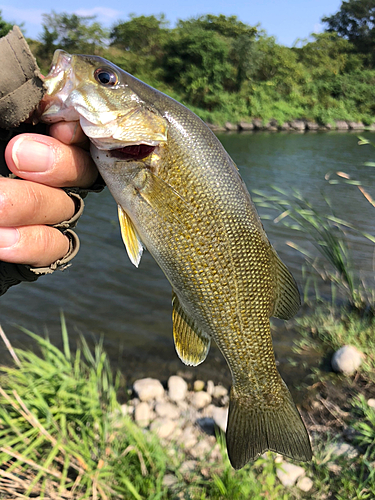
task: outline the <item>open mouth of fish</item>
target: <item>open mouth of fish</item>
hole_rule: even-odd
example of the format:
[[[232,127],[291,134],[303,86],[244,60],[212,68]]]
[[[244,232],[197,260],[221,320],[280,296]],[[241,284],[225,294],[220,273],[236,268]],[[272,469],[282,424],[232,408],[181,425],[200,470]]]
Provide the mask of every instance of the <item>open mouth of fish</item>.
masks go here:
[[[112,149],[108,151],[109,155],[116,158],[124,161],[129,160],[142,160],[148,156],[154,151],[157,146],[152,146],[144,144],[140,144],[138,145],[132,145],[116,149]]]

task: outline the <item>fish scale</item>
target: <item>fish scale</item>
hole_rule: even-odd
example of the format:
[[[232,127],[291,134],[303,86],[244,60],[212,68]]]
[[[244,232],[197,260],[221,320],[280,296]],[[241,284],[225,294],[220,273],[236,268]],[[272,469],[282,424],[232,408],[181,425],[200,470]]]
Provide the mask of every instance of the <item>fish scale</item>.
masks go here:
[[[269,319],[271,315],[287,320],[295,314],[300,304],[299,293],[293,278],[269,242],[249,194],[236,166],[215,136],[199,118],[179,103],[145,84],[106,60],[93,56],[73,56],[57,50],[51,70],[46,79],[48,94],[44,101],[42,120],[51,122],[63,119],[80,119],[82,128],[91,141],[91,155],[119,207],[119,216],[123,239],[132,262],[138,267],[143,245],[151,252],[173,287],[173,333],[177,352],[182,361],[190,366],[204,362],[213,338],[230,367],[233,381],[231,392],[226,440],[229,458],[234,468],[240,468],[269,449],[299,460],[309,460],[312,454],[308,435],[288,389],[277,371],[272,343]],[[134,148],[126,155],[128,146]]]

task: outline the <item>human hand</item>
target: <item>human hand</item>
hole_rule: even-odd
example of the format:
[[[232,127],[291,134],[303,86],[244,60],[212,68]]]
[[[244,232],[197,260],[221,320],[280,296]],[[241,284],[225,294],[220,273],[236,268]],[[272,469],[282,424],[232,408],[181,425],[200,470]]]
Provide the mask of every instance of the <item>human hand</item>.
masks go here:
[[[87,140],[77,122],[59,122],[50,126],[50,136],[29,133],[16,136],[8,143],[5,153],[5,159],[9,169],[21,179],[0,178],[0,261],[29,265],[33,267],[45,267],[64,257],[69,249],[69,240],[62,232],[50,226],[69,219],[74,215],[76,208],[73,200],[60,187],[79,187],[84,188],[92,186],[98,176],[98,172],[87,150]]]

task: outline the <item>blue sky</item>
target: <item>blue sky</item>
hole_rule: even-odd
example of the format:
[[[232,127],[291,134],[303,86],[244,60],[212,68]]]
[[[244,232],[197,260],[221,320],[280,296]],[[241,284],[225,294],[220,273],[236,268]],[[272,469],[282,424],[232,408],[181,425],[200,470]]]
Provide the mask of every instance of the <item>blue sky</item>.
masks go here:
[[[28,0],[19,0],[15,1],[0,0],[0,9],[5,20],[9,22],[24,23],[24,29],[26,36],[36,39],[41,32],[42,14],[52,11],[74,13],[81,15],[97,15],[97,20],[110,27],[119,19],[127,20],[130,13],[138,15],[148,15],[164,13],[173,26],[177,20],[209,13],[214,14],[235,15],[242,21],[250,25],[255,25],[259,23],[268,34],[276,37],[278,43],[291,46],[299,39],[306,39],[312,32],[321,32],[323,28],[321,21],[321,17],[333,14],[340,8],[341,1],[337,0],[207,0],[191,0],[187,2],[172,0],[140,0],[128,3],[123,0],[112,0],[106,3],[102,0],[65,0],[61,3],[42,0],[35,2]]]

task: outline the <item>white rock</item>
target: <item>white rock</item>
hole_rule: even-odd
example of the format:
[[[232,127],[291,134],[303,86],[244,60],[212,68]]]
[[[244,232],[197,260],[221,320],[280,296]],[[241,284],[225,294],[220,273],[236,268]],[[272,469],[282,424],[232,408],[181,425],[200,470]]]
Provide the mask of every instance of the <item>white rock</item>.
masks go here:
[[[199,443],[190,450],[191,455],[195,458],[197,458],[202,459],[206,457],[210,451],[211,451],[212,447],[206,440],[201,440]]]
[[[345,455],[346,458],[351,459],[356,458],[359,454],[357,449],[352,445],[348,443],[344,442],[338,442],[331,444],[328,448],[327,453],[329,453],[335,456],[341,456]]]
[[[212,396],[215,398],[218,398],[226,396],[228,394],[228,390],[224,387],[220,385],[216,386],[215,385]]]
[[[158,400],[162,398],[164,394],[164,389],[162,385],[159,380],[150,378],[144,378],[146,379],[141,379],[134,382],[133,388],[136,393],[141,401],[149,401],[154,399]]]
[[[179,482],[178,478],[175,475],[171,474],[166,474],[164,477],[162,482],[163,486],[170,487],[174,485]]]
[[[228,408],[215,407],[213,411],[213,419],[216,425],[224,432],[226,432],[227,426],[228,412]]]
[[[214,383],[212,380],[208,380],[207,382],[207,386],[206,391],[211,397],[213,395],[214,389],[215,388]]]
[[[197,466],[197,462],[194,460],[186,460],[181,466],[179,470],[179,472],[183,474],[186,473],[193,471],[196,467]],[[182,497],[185,498],[185,496]]]
[[[198,440],[197,437],[197,433],[193,427],[189,426],[184,429],[182,433],[179,437],[178,440],[184,447],[184,448],[189,449],[195,446]]]
[[[149,425],[151,417],[151,410],[148,403],[146,402],[141,402],[135,407],[134,414],[134,419],[137,424],[141,427],[146,427]]]
[[[155,409],[156,414],[160,417],[166,417],[172,420],[175,420],[179,418],[180,414],[179,410],[178,409],[174,404],[166,402],[160,402],[156,404]]]
[[[298,479],[302,477],[305,473],[305,470],[301,467],[295,465],[291,463],[284,463],[276,470],[277,476],[284,487],[290,487],[294,485]]]
[[[181,401],[185,399],[187,392],[188,387],[186,381],[182,378],[178,376],[171,376],[168,380],[168,394],[170,399],[175,402]]]
[[[306,477],[303,477],[298,480],[297,485],[298,488],[303,491],[306,492],[310,491],[313,486],[313,482],[310,478]]]
[[[363,355],[360,351],[353,346],[345,345],[337,351],[334,354],[332,358],[331,363],[333,370],[337,372],[340,372],[346,375],[352,375],[357,371],[360,366],[362,361]]]
[[[194,380],[194,391],[196,392],[203,391],[205,386],[205,385],[204,381],[200,380],[196,380],[195,382]]]
[[[172,420],[165,418],[163,419],[157,419],[153,421],[150,427],[151,430],[157,434],[159,438],[163,438],[161,439],[167,438],[172,435],[172,434],[176,428],[176,422]]]
[[[200,391],[193,394],[191,398],[191,403],[193,407],[197,409],[201,409],[207,406],[211,403],[212,398],[211,397],[208,393],[204,391]]]
[[[375,399],[371,398],[370,398],[367,402],[370,407],[375,409]]]

